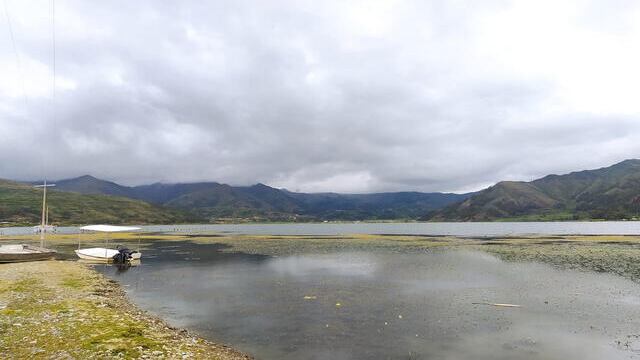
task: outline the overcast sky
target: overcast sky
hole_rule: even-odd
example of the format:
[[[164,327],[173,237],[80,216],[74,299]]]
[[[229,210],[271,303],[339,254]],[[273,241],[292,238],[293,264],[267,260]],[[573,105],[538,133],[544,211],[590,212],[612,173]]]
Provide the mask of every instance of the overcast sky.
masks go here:
[[[606,166],[640,154],[640,2],[633,0],[570,1],[541,0],[529,1],[207,1],[101,1],[57,0],[55,11],[57,86],[53,103],[53,62],[51,1],[4,0],[0,25],[0,178],[22,179],[61,178],[89,174],[127,184],[211,180],[238,185],[260,182],[292,190],[354,192],[413,190],[430,191],[472,191],[501,180],[531,180],[542,175]]]

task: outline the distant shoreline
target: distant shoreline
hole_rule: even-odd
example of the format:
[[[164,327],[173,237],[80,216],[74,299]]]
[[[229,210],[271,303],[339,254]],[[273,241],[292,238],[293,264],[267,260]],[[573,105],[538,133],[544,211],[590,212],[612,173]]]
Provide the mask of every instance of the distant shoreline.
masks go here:
[[[401,235],[486,237],[524,235],[528,236],[575,235],[640,235],[640,222],[630,220],[626,221],[556,221],[534,222],[349,222],[293,223],[274,222],[264,223],[202,224],[184,224],[152,225],[126,224],[142,227],[141,231],[137,232],[138,236],[143,236],[147,233],[219,234],[270,235],[307,235],[311,236],[359,234],[380,235]],[[25,240],[40,238],[30,227],[0,227],[0,236],[19,236]],[[77,226],[66,227],[62,226],[57,228],[56,233],[69,235],[82,233]]]
[[[472,221],[458,221],[454,220],[446,221],[424,221],[408,219],[390,220],[362,220],[350,221],[346,220],[316,221],[248,221],[222,222],[215,222],[205,223],[199,222],[189,223],[137,223],[132,225],[153,226],[184,226],[213,225],[259,225],[282,224],[406,224],[441,224],[494,223],[564,223],[587,222],[640,222],[640,219],[618,219],[614,220],[608,219],[561,219],[539,220],[529,220],[525,219],[521,220],[511,218],[503,219]],[[0,222],[0,228],[17,228],[38,226],[40,224],[30,224],[20,223]],[[62,227],[77,227],[87,225],[86,223],[63,223],[55,224],[51,225]]]

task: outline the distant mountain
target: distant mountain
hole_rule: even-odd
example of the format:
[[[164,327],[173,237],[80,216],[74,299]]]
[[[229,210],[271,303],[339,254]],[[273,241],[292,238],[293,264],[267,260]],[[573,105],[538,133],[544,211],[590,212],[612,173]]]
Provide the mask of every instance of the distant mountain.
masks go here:
[[[296,220],[301,209],[296,201],[280,190],[260,184],[247,187],[234,187],[229,185],[216,183],[210,183],[207,187],[200,188],[194,191],[188,192],[167,201],[163,205],[175,208],[190,210],[213,220],[232,219],[265,220],[269,221],[278,220],[283,221]],[[186,184],[176,184],[180,188]]]
[[[291,192],[261,184],[250,186],[233,186],[212,182],[177,184],[156,184],[128,187],[87,175],[76,178],[56,181],[57,189],[85,194],[98,194],[120,196],[141,200],[161,206],[188,211],[208,219],[221,221],[237,219],[275,221],[350,220],[370,220],[417,219],[426,213],[467,198],[471,194],[452,194],[409,192],[362,194],[316,193],[312,194]]]
[[[640,160],[625,161],[605,168],[575,172],[564,175],[550,175],[531,182],[504,181],[477,193],[458,194],[407,192],[360,194],[316,193],[297,193],[260,184],[239,187],[213,182],[174,184],[159,183],[132,187],[124,186],[87,175],[76,178],[57,181],[57,190],[77,193],[86,197],[72,197],[70,214],[63,211],[65,221],[75,221],[79,208],[84,208],[85,215],[94,211],[74,201],[82,201],[102,210],[94,210],[109,219],[117,220],[120,213],[115,207],[113,200],[125,208],[133,207],[137,210],[121,212],[134,219],[141,214],[149,214],[148,222],[175,222],[185,218],[194,221],[306,221],[329,220],[388,220],[415,219],[435,221],[549,220],[598,219],[627,219],[640,217]],[[9,202],[13,191],[34,193],[38,192],[15,182],[2,181],[0,185],[0,220],[20,218],[21,214],[31,214],[26,217],[34,220],[38,214],[37,207],[20,209],[18,204]],[[104,195],[95,198],[89,195]],[[152,208],[155,215],[149,215]]]
[[[83,194],[49,189],[47,193],[50,223],[58,225],[86,224],[97,223],[125,224],[155,224],[193,222],[201,219],[178,210],[164,208],[138,200],[122,197],[92,194]],[[42,203],[42,189],[36,189],[29,185],[0,179],[0,223],[15,225],[35,225],[40,222]]]
[[[301,207],[305,209],[307,213],[312,214],[324,219],[337,220],[382,219],[417,219],[432,211],[439,209],[445,206],[468,198],[472,194],[434,193],[406,192],[396,192],[394,193],[352,194],[322,193],[309,194],[301,193],[288,193],[294,198],[301,202]]]
[[[503,219],[526,220],[608,219],[627,219],[640,217],[640,160],[632,159],[605,168],[575,172],[564,175],[549,175],[531,182],[504,181],[479,192],[465,200],[448,206],[424,218],[434,221],[450,220],[455,221],[487,221]]]
[[[83,194],[98,194],[120,196],[129,197],[130,193],[130,188],[116,184],[116,183],[98,179],[89,175],[85,175],[75,178],[56,181],[55,184],[57,190],[77,192]]]

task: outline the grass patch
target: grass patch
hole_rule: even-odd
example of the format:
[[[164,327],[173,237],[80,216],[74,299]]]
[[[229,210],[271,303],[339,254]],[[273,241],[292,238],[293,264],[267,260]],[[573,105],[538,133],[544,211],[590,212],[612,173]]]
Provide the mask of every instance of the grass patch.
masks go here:
[[[21,279],[11,284],[8,288],[9,291],[22,292],[29,292],[33,291],[37,288],[42,288],[41,281],[35,278],[27,278],[25,279]]]
[[[86,279],[73,277],[66,277],[68,278],[64,278],[61,282],[62,286],[75,289],[81,289],[89,286],[90,282]]]

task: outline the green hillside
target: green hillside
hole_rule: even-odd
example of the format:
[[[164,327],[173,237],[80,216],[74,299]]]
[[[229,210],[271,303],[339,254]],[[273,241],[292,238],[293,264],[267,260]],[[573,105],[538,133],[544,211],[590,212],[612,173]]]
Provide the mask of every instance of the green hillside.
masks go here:
[[[152,205],[142,201],[121,197],[101,195],[88,195],[70,192],[63,192],[49,189],[48,192],[49,222],[56,225],[64,225],[98,223],[123,224],[146,224],[177,223],[197,220],[182,212]],[[42,189],[37,189],[27,185],[9,181],[0,180],[0,223],[6,226],[35,225],[40,222],[42,199]]]
[[[481,221],[504,220],[564,220],[601,219],[610,220],[640,218],[640,160],[633,159],[624,161],[609,167],[593,170],[586,170],[563,175],[550,175],[531,182],[501,182],[478,193],[464,201],[449,206],[428,216],[431,221]]]
[[[458,194],[407,192],[355,194],[321,193],[296,193],[259,184],[248,186],[234,186],[213,182],[167,184],[159,183],[129,187],[86,175],[77,178],[58,180],[56,189],[85,194],[97,194],[122,196],[143,201],[168,208],[192,212],[209,221],[223,222],[234,221],[310,221],[333,220],[399,220],[416,219],[428,212],[467,198],[472,194]]]

